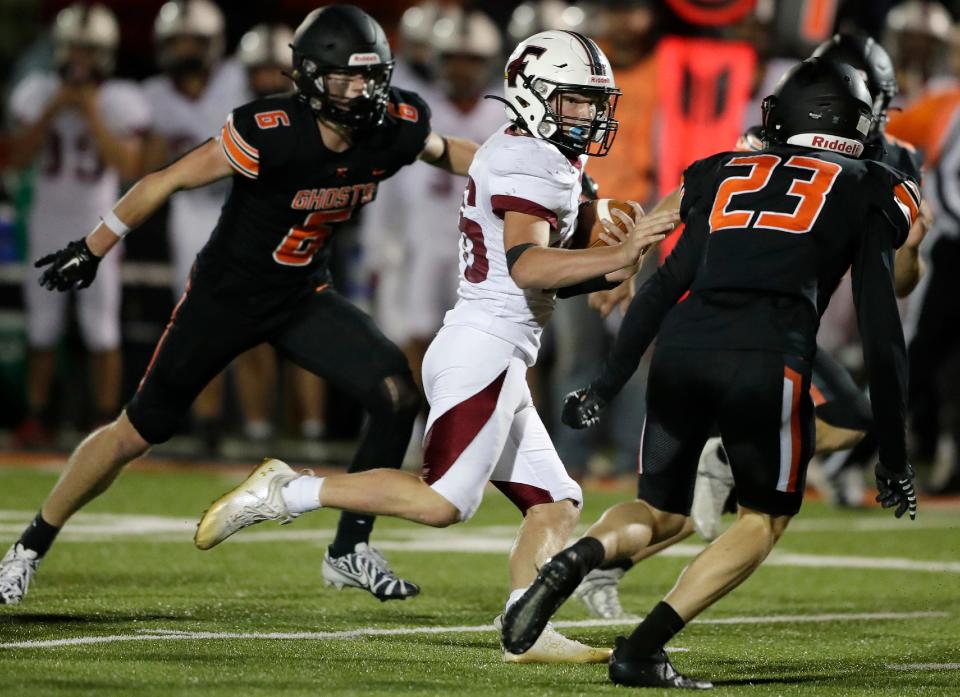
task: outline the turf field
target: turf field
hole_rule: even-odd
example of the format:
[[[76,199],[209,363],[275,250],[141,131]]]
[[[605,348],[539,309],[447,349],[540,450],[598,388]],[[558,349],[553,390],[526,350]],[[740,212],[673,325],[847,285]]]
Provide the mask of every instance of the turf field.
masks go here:
[[[603,666],[509,666],[502,663],[492,622],[507,592],[505,558],[517,520],[517,513],[494,491],[470,524],[448,530],[431,530],[384,519],[377,523],[376,539],[399,573],[423,584],[422,596],[410,602],[382,604],[359,590],[338,593],[322,587],[319,561],[337,514],[325,510],[283,528],[269,523],[244,532],[211,552],[198,552],[190,542],[194,522],[207,503],[234,483],[240,474],[226,471],[130,472],[63,533],[22,606],[0,607],[0,695],[281,695],[356,694],[451,695],[533,695],[614,693]],[[836,513],[817,503],[804,509],[766,567],[675,639],[674,662],[681,671],[716,682],[716,695],[960,695],[960,505],[923,506],[917,522],[896,521],[886,512]],[[0,532],[4,549],[29,519],[56,476],[48,471],[4,467],[0,472]],[[639,565],[625,580],[623,596],[626,608],[645,613],[668,588],[697,546],[690,544]],[[583,609],[572,600],[559,615],[571,637],[606,645],[628,627],[590,624]],[[588,492],[584,522],[626,494]]]

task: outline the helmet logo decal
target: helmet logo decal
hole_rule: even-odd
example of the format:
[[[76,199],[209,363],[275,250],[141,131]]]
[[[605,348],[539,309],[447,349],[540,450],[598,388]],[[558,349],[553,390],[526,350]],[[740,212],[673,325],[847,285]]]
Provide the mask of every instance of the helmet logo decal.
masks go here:
[[[517,84],[517,78],[528,61],[529,56],[538,57],[545,53],[547,49],[537,46],[526,46],[520,56],[508,64],[505,76],[508,86],[515,87]]]
[[[379,55],[375,53],[354,53],[349,57],[348,62],[349,66],[380,64],[381,60]]]
[[[862,154],[864,147],[862,143],[855,140],[834,135],[811,133],[803,133],[790,136],[786,142],[791,145],[797,145],[837,152],[849,156],[857,158]]]

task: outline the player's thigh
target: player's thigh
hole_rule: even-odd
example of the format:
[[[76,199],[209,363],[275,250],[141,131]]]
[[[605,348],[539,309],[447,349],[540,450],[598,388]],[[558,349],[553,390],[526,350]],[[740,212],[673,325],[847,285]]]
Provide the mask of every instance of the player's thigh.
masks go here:
[[[87,348],[92,351],[104,351],[118,348],[120,343],[121,280],[120,273],[120,256],[116,254],[109,254],[101,261],[95,282],[89,287],[77,293],[78,322]]]
[[[541,504],[569,500],[579,508],[583,500],[581,488],[568,474],[540,417],[530,398],[528,389],[523,405],[516,414],[499,461],[489,479],[524,515],[530,507]]]
[[[23,294],[26,313],[26,324],[29,347],[44,350],[53,348],[61,336],[64,329],[69,293],[52,292],[40,286],[35,275],[29,272],[23,283]]]
[[[263,328],[232,309],[230,303],[216,298],[205,286],[189,286],[176,306],[136,392],[127,408],[128,417],[141,436],[151,444],[165,442],[173,435],[196,397],[214,376],[220,373],[235,357],[263,341]]]
[[[484,488],[501,456],[519,407],[527,393],[525,364],[511,344],[474,329],[456,326],[443,328],[428,350],[424,361],[423,384],[430,407],[424,441],[423,480],[458,509],[462,521],[471,517],[481,502]]]
[[[691,507],[698,463],[703,447],[710,435],[716,419],[714,404],[724,369],[714,351],[657,347],[653,357],[648,378],[646,414],[642,428],[640,444],[638,497],[659,510],[688,516]]]
[[[847,370],[828,352],[819,347],[813,362],[810,393],[815,409],[815,416],[831,426],[854,431],[868,431],[872,425],[872,412],[870,402],[863,390],[858,387]]]
[[[279,352],[303,368],[328,380],[341,390],[370,408],[370,400],[381,393],[385,378],[409,375],[409,366],[401,350],[382,333],[368,315],[333,290],[327,289],[308,295],[284,323],[278,333],[270,339]]]
[[[724,396],[720,411],[719,424],[724,446],[735,478],[738,501],[747,508],[772,515],[794,515],[801,506],[807,468],[814,446],[813,404],[809,394],[811,367],[809,362],[798,357],[763,351],[745,352],[740,352],[740,363],[735,378]]]

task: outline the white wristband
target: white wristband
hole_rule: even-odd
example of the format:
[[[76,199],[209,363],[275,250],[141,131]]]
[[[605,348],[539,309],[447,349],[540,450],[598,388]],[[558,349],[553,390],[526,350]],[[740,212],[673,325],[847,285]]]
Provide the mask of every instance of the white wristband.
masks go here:
[[[101,217],[102,223],[116,236],[121,239],[127,235],[130,231],[130,228],[120,220],[112,210],[111,210]]]

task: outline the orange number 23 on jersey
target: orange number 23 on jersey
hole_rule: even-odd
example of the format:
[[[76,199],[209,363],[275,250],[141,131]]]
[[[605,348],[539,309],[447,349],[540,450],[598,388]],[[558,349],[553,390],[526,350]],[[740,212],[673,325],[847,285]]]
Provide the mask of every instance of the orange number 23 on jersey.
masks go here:
[[[786,194],[798,200],[792,213],[781,213],[765,211],[730,209],[731,200],[734,195],[761,191],[766,187],[776,167],[781,164],[782,158],[771,153],[732,158],[727,166],[749,166],[750,170],[746,176],[731,176],[724,180],[718,189],[709,220],[711,233],[726,229],[757,228],[777,230],[795,234],[807,233],[812,229],[823,208],[826,198],[842,168],[836,163],[798,155],[790,157],[782,166],[812,171],[813,175],[808,179],[794,177]]]

